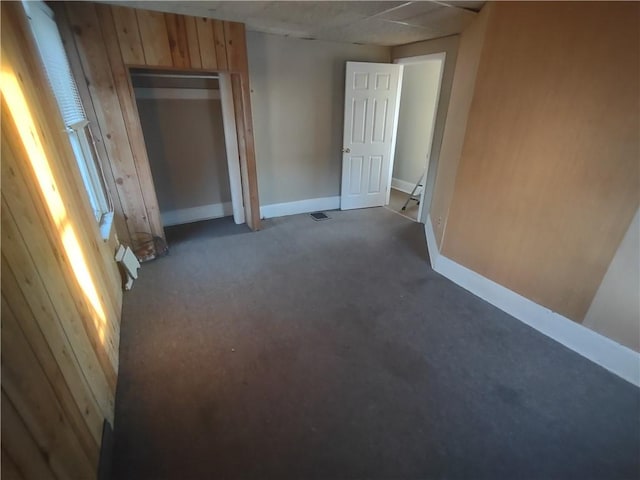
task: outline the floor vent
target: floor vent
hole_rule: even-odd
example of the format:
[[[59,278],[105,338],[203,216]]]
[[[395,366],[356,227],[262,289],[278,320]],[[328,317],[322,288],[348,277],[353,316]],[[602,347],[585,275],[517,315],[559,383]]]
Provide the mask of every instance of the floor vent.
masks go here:
[[[316,213],[311,213],[310,216],[316,221],[320,221],[329,219],[331,218],[324,213],[322,212],[314,212]]]

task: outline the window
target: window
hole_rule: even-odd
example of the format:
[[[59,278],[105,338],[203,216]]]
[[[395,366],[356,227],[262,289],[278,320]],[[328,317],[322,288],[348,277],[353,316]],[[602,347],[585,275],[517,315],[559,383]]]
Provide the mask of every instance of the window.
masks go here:
[[[53,92],[68,134],[70,141],[92,209],[97,221],[101,223],[105,221],[106,214],[112,211],[97,153],[86,116],[61,38],[54,19],[53,12],[41,1],[23,1],[48,80]]]

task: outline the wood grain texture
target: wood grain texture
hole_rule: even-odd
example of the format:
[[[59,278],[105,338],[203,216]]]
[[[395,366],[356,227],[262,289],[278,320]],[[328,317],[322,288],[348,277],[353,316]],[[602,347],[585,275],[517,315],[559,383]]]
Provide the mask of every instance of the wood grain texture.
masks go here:
[[[160,216],[159,208],[144,140],[130,77],[127,69],[122,60],[119,49],[119,45],[116,38],[110,8],[104,5],[96,5],[96,10],[99,16],[105,42],[106,51],[111,69],[122,115],[137,176],[137,180],[144,203],[145,218],[149,224],[150,232],[154,235],[164,238],[164,232]],[[131,238],[136,238],[135,232]]]
[[[98,458],[97,454],[101,439],[103,422],[104,418],[94,397],[90,386],[85,378],[77,357],[68,355],[73,348],[53,310],[46,303],[41,302],[41,311],[32,309],[23,294],[17,279],[3,254],[2,261],[2,292],[11,304],[11,309],[15,316],[20,319],[20,327],[29,341],[30,345],[56,391],[56,395],[68,411],[68,417],[76,430],[88,457],[97,464]]]
[[[76,52],[68,52],[71,57],[74,53],[79,56],[92,101],[93,106],[108,156],[110,168],[113,172],[117,191],[123,211],[117,213],[123,216],[132,240],[135,232],[150,232],[151,229],[128,135],[127,128],[107,50],[94,3],[83,2],[73,4],[73,8],[66,8],[71,29],[74,33]],[[58,22],[65,21],[59,17]]]
[[[222,71],[226,71],[228,67],[225,36],[224,22],[219,20],[213,20],[213,28],[215,48],[217,65],[217,68]]]
[[[187,32],[186,28],[185,17],[181,15],[170,14],[166,13],[165,16],[166,25],[172,59],[172,66],[176,68],[190,68],[190,59]]]
[[[8,453],[4,448],[1,449],[0,472],[0,478],[7,480],[24,480],[24,478],[18,467]]]
[[[185,23],[185,28],[189,52],[190,68],[193,69],[198,69],[202,68],[202,63],[200,53],[200,48],[197,27],[197,17],[183,16]]]
[[[580,323],[639,204],[640,113],[639,109],[640,55],[638,39],[640,7],[637,3],[506,3],[494,4],[495,12],[489,20],[443,245],[443,253],[455,261],[552,310]]]
[[[201,64],[203,69],[216,70],[218,66],[216,54],[216,49],[213,26],[214,21],[210,18],[196,18],[196,27],[200,49]]]
[[[56,480],[56,477],[43,455],[33,437],[28,430],[3,388],[0,401],[2,422],[1,423],[2,448],[13,461],[17,469],[25,480]],[[4,467],[2,473],[4,479]]]
[[[255,162],[255,150],[251,104],[245,29],[244,24],[233,22],[225,22],[225,38],[227,46],[227,60],[229,70],[236,73],[232,75],[232,85],[238,132],[241,172],[243,183],[243,195],[245,199],[245,215],[248,226],[254,230],[260,230],[260,219],[257,178],[257,172]]]
[[[94,475],[95,467],[85,453],[72,427],[68,422],[66,412],[58,400],[44,372],[19,326],[18,321],[4,299],[2,305],[2,388],[6,393],[41,451],[46,453],[46,457],[52,471],[60,478],[90,478]]]
[[[136,10],[141,42],[146,65],[164,66],[169,67],[173,65],[172,54],[164,13],[142,10]]]
[[[106,174],[108,187],[115,200],[116,225],[122,241],[136,247],[138,232],[149,232],[164,238],[163,229],[147,155],[128,70],[128,66],[175,69],[186,72],[233,71],[240,79],[239,93],[233,95],[239,104],[235,109],[237,117],[236,124],[242,126],[239,135],[243,180],[246,192],[245,205],[247,224],[254,230],[260,229],[259,206],[245,35],[244,24],[172,14],[163,14],[110,5],[98,5],[88,2],[54,5],[60,26],[61,32],[74,32],[67,41],[69,54],[77,81],[86,85],[85,90],[99,129],[98,136],[107,158]]]
[[[113,5],[111,9],[119,43],[121,48],[122,56],[125,63],[133,65],[145,65],[145,58],[139,31],[138,22],[135,10],[128,8]]]
[[[22,4],[11,2],[3,6],[0,46],[2,50],[1,214],[2,370],[2,435],[3,459],[9,459],[3,475],[26,479],[67,478],[92,478],[96,475],[103,420],[113,421],[122,293],[112,249],[100,236],[61,117],[42,69]]]

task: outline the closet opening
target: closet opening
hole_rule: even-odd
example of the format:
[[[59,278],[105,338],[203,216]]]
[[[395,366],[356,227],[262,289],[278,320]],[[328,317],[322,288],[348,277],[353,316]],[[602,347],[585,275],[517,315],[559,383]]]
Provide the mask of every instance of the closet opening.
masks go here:
[[[130,74],[162,221],[165,228],[228,217],[236,224],[245,223],[233,101],[231,90],[230,74],[169,71],[131,68]]]

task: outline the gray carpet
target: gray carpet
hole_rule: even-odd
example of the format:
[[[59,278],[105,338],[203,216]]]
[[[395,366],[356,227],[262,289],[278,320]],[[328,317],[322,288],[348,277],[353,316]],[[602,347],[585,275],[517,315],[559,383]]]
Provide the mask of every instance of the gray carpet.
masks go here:
[[[144,265],[139,280],[125,298],[116,409],[113,474],[115,479],[606,479],[638,478],[640,474],[639,390],[453,284],[429,268],[422,226],[383,208],[329,213],[332,219],[316,223],[307,214],[264,221],[264,230],[254,234],[226,219],[170,229],[171,255]]]

